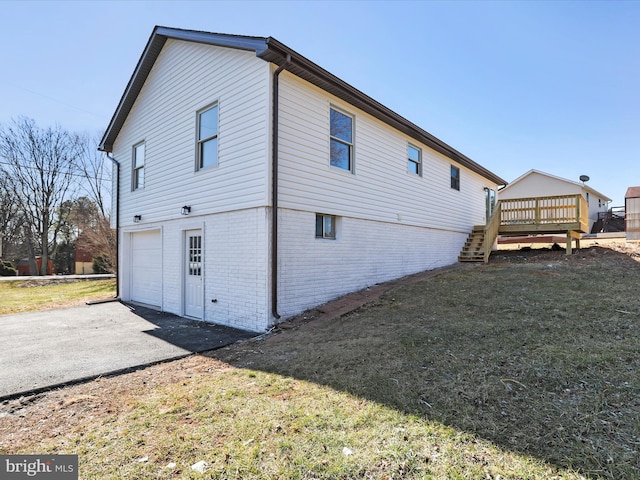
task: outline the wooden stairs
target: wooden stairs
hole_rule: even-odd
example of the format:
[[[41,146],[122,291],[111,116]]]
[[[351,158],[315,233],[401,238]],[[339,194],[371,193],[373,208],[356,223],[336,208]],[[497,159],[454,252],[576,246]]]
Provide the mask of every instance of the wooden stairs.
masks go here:
[[[458,258],[459,262],[485,262],[484,253],[485,226],[474,226],[474,227],[467,240]]]
[[[474,226],[458,258],[459,262],[488,262],[496,238],[500,235],[512,236],[527,235],[536,235],[554,233],[566,233],[566,253],[571,255],[573,240],[580,249],[580,234],[588,232],[588,205],[585,198],[580,194],[567,195],[523,198],[502,200],[497,202],[486,226]]]

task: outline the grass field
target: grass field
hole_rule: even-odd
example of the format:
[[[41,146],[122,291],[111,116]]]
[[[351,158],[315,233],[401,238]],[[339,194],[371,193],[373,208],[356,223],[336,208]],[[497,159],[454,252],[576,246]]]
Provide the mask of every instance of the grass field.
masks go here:
[[[20,280],[12,281],[4,280],[0,282],[0,315],[71,306],[81,304],[87,301],[115,297],[115,279],[104,280],[62,281]]]
[[[562,252],[506,252],[495,256],[489,265],[466,265],[432,278],[395,288],[373,303],[334,321],[311,321],[263,339],[239,343],[223,349],[112,378],[102,379],[32,398],[12,401],[0,406],[0,453],[79,453],[81,478],[220,478],[310,479],[314,478],[435,479],[640,479],[640,308],[640,265],[636,256],[593,246],[568,257]],[[204,474],[189,468],[202,460]]]

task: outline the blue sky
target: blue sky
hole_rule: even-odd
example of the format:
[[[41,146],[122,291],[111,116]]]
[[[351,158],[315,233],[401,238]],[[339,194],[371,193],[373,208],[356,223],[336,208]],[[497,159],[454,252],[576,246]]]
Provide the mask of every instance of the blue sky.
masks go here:
[[[145,2],[131,1],[17,2],[0,0],[0,124],[22,115],[34,118],[41,127],[58,124],[70,130],[100,132],[106,128],[154,25],[275,38],[423,128],[510,182],[533,168],[576,181],[582,173],[591,176],[589,185],[613,199],[612,206],[623,206],[626,187],[640,185],[640,1],[450,1],[368,1],[234,2],[216,1]]]

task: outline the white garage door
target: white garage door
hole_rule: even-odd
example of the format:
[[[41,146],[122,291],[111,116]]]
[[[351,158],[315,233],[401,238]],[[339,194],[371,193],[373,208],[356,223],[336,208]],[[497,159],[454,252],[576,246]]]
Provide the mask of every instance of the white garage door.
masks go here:
[[[130,265],[131,279],[131,300],[137,302],[159,307],[161,307],[162,287],[162,262],[161,239],[160,229],[151,231],[131,233],[131,261]]]

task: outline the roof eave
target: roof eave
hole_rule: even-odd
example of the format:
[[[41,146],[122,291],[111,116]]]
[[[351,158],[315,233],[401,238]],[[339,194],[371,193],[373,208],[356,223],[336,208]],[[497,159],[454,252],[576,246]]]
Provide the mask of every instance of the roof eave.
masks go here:
[[[272,37],[251,37],[211,33],[156,26],[153,31],[100,143],[99,150],[112,152],[114,142],[167,39],[174,39],[255,51],[257,57],[279,66],[285,65],[286,70],[354,106],[402,132],[498,185],[507,185],[506,181],[437,138],[319,66]],[[288,58],[293,61],[287,63]]]
[[[151,35],[128,83],[118,105],[100,142],[98,149],[101,151],[112,152],[114,142],[142,87],[155,61],[166,41],[167,37],[162,35],[158,35],[157,31],[159,27],[155,27]]]
[[[286,70],[354,106],[368,113],[418,141],[426,145],[498,185],[507,185],[506,181],[447,144],[375,100],[270,36],[267,40],[268,49],[257,56],[279,66],[285,64],[288,56],[293,60],[286,66]]]
[[[111,152],[113,148],[113,144],[149,74],[157,58],[168,39],[175,39],[211,45],[221,46],[256,52],[256,56],[262,54],[267,48],[266,38],[230,35],[179,29],[160,26],[156,26],[153,31],[130,79],[113,116],[102,138],[98,148],[102,151]]]
[[[606,202],[611,202],[612,199],[598,191],[588,185],[554,175],[535,169],[532,169],[527,172],[514,180],[507,186],[500,190],[502,191],[507,189],[518,183],[525,178],[533,174],[536,174],[577,186],[583,189],[593,193],[600,198]]]

